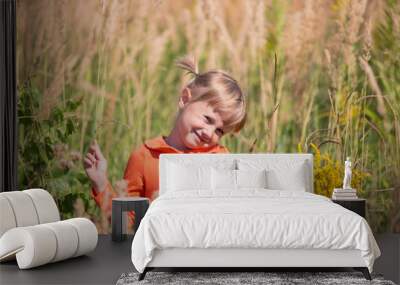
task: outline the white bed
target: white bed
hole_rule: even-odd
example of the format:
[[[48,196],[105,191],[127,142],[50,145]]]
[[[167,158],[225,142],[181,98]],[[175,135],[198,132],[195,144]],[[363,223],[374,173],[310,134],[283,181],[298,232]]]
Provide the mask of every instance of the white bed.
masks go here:
[[[153,202],[141,223],[132,243],[132,261],[136,269],[143,274],[139,277],[143,279],[147,270],[156,267],[351,267],[361,269],[366,278],[370,278],[374,261],[381,254],[366,220],[354,213],[332,202],[328,198],[313,194],[313,157],[309,154],[167,154],[160,156],[160,197]]]

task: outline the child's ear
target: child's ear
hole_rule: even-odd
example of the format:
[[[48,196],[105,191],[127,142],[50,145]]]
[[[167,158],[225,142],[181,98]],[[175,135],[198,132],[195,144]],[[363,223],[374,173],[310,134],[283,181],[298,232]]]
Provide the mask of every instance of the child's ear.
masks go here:
[[[182,109],[190,100],[192,95],[190,89],[186,87],[182,90],[181,95],[179,101],[179,108]]]

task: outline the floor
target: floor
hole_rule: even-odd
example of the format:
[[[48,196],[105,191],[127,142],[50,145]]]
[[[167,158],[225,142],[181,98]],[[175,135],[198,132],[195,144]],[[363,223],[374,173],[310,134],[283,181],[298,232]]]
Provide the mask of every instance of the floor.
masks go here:
[[[110,236],[101,235],[96,250],[88,255],[27,270],[19,270],[15,261],[0,264],[0,285],[17,284],[115,284],[121,274],[125,272],[130,272],[135,271],[130,259],[130,249],[132,236],[125,241],[117,243],[112,241]],[[374,272],[383,274],[385,278],[393,281],[399,285],[400,279],[400,234],[387,234],[377,236],[377,241],[382,252],[382,257],[377,260],[374,268]]]
[[[111,242],[111,236],[105,235],[100,235],[96,250],[86,256],[82,256],[72,259],[62,261],[27,270],[19,270],[15,261],[0,264],[0,285],[17,284],[115,284],[122,273],[135,271],[130,258],[130,253],[132,238],[122,242]]]
[[[374,271],[375,271],[384,275],[385,279],[390,280],[397,284],[400,284],[400,234],[381,234],[376,237],[377,242],[381,251],[381,256],[376,261],[374,265]]]

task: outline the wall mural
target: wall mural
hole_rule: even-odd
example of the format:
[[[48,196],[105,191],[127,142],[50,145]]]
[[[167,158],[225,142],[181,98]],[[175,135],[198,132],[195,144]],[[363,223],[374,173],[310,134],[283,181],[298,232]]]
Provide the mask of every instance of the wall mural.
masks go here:
[[[192,78],[176,66],[176,61],[189,54],[197,60],[200,73],[214,68],[224,69],[237,80],[247,98],[247,120],[241,132],[224,135],[220,143],[233,153],[292,152],[309,152],[314,154],[315,193],[330,197],[334,188],[342,186],[345,160],[349,156],[352,161],[352,186],[357,189],[357,195],[367,199],[368,221],[375,232],[400,232],[400,126],[399,122],[400,110],[400,2],[391,0],[277,1],[227,1],[179,1],[35,0],[17,0],[17,43],[19,143],[19,189],[40,187],[48,190],[56,200],[64,219],[76,216],[90,217],[96,224],[100,233],[110,232],[108,213],[97,205],[91,194],[91,184],[83,162],[94,140],[107,162],[106,174],[115,195],[126,196],[127,183],[122,177],[132,151],[151,138],[168,135],[174,124],[181,90]]]

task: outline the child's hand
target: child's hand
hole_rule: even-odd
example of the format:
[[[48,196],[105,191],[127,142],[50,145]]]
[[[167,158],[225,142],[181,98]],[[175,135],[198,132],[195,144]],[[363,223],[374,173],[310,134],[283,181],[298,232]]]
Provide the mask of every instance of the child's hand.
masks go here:
[[[102,153],[96,141],[93,141],[90,146],[88,152],[84,158],[83,164],[84,164],[85,171],[91,182],[96,191],[100,192],[104,191],[104,190],[107,185],[107,177],[106,173],[107,169],[107,162]]]

